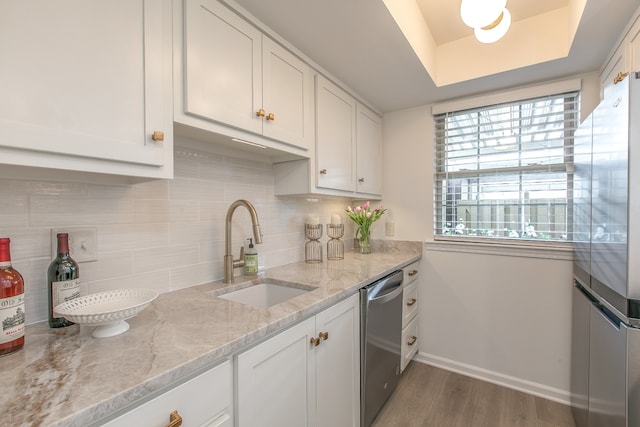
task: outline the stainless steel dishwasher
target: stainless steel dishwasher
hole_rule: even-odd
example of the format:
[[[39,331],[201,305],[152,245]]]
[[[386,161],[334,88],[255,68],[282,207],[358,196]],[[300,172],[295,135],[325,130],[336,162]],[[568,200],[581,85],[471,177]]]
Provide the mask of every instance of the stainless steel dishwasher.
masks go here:
[[[361,426],[369,427],[380,410],[396,387],[400,376],[401,351],[403,271],[399,270],[365,287],[360,290],[361,322]]]

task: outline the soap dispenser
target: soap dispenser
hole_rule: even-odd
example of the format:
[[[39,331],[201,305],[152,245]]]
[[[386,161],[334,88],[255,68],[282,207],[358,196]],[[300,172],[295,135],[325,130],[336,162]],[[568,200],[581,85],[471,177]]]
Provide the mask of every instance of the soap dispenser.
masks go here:
[[[244,252],[244,274],[248,276],[253,276],[257,275],[258,271],[258,255],[257,250],[254,248],[253,239],[248,237],[249,243],[248,249]]]

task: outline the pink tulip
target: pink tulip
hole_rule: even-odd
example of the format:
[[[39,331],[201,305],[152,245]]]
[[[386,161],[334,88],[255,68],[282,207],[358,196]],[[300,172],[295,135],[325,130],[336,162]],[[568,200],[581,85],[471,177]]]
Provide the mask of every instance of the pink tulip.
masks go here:
[[[366,217],[369,218],[372,216],[372,212],[366,212]]]
[[[367,200],[363,206],[363,209],[366,210],[368,210],[370,205],[370,202],[368,201]]]
[[[355,208],[355,212],[358,213],[360,213],[362,211],[362,207],[359,206]]]

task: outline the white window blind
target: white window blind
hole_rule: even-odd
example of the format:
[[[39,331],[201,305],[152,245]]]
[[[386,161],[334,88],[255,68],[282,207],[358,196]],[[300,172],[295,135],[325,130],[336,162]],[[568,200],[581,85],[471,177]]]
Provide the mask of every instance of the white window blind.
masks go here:
[[[573,135],[578,123],[578,91],[435,115],[434,236],[456,236],[460,238],[515,239],[554,241],[567,241],[570,228],[570,217],[573,171]]]

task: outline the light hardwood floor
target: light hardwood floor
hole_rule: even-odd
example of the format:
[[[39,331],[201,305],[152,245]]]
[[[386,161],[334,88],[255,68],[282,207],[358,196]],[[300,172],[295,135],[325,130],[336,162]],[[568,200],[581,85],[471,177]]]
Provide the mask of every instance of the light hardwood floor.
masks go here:
[[[524,393],[413,361],[404,372],[398,387],[372,425],[378,427],[401,426],[454,427],[575,427],[570,407]]]

